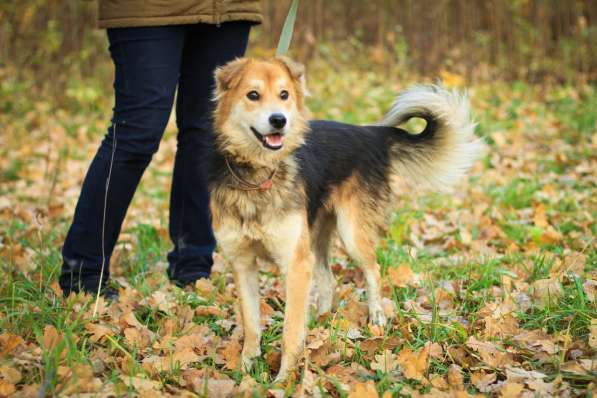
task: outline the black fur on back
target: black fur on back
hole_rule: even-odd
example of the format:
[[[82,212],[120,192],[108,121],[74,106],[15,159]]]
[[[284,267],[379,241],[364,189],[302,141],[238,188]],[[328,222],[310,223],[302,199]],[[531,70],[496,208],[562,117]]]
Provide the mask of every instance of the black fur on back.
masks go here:
[[[389,177],[392,158],[396,156],[404,157],[411,156],[408,147],[432,138],[433,133],[436,129],[435,120],[426,116],[427,126],[421,134],[413,135],[399,128],[384,126],[358,126],[331,121],[314,120],[310,122],[310,130],[306,135],[305,144],[296,150],[295,157],[299,165],[299,175],[303,178],[307,197],[309,224],[313,223],[319,210],[328,197],[333,188],[355,173],[373,199],[389,191]],[[400,143],[406,144],[404,150],[400,150]]]

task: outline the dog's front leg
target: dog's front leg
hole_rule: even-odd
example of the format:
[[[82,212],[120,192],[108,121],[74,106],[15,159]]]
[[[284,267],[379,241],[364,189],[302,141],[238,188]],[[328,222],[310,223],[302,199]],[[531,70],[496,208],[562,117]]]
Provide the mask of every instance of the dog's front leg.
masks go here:
[[[241,357],[243,371],[248,371],[252,366],[253,359],[261,354],[260,345],[261,330],[260,325],[260,302],[258,272],[254,257],[248,254],[246,257],[236,258],[232,265],[235,282],[239,293],[244,335],[244,342]]]
[[[314,257],[311,252],[308,237],[304,234],[299,241],[292,260],[288,265],[286,280],[286,303],[283,332],[281,368],[275,380],[278,382],[284,381],[288,375],[288,372],[293,369],[304,349],[304,345],[308,307],[314,264]]]

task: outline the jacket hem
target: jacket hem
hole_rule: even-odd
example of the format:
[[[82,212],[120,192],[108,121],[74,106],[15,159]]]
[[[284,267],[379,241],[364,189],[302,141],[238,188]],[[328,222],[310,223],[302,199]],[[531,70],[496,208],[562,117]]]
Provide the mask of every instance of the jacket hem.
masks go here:
[[[106,28],[143,27],[154,26],[179,25],[199,23],[216,24],[234,21],[248,21],[257,24],[263,23],[261,15],[253,13],[228,13],[220,16],[218,21],[211,15],[168,16],[160,17],[138,17],[118,18],[102,19],[98,20],[98,27],[102,29]]]

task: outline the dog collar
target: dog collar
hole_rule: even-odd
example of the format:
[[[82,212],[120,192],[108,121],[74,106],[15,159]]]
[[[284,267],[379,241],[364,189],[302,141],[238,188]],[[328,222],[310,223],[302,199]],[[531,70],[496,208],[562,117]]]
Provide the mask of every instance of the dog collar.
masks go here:
[[[238,186],[230,186],[230,187],[246,191],[255,191],[257,190],[263,192],[268,190],[272,188],[273,184],[273,179],[277,171],[277,168],[272,171],[269,177],[258,184],[253,183],[245,180],[234,172],[227,158],[225,158],[226,165],[231,175],[240,185]]]

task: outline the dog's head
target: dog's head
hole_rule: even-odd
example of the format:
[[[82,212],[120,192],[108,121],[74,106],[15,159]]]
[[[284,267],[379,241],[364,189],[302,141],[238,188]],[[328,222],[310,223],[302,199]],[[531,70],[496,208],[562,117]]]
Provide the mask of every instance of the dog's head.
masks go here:
[[[296,148],[302,144],[307,125],[304,99],[306,92],[304,67],[285,57],[277,57],[271,60],[260,60],[248,58],[239,58],[216,69],[215,74],[216,87],[215,94],[216,105],[215,118],[216,139],[220,149],[239,160],[265,166],[270,166],[278,162]]]

